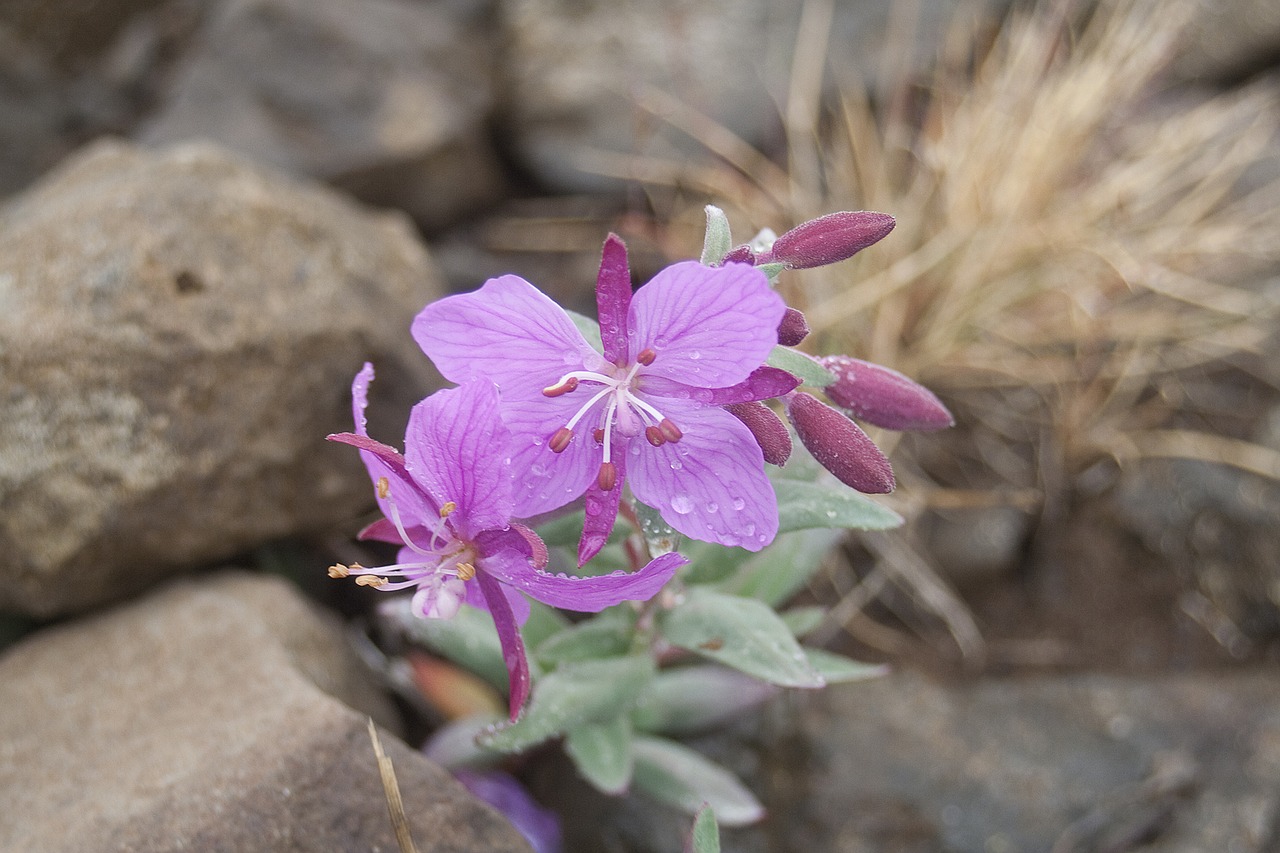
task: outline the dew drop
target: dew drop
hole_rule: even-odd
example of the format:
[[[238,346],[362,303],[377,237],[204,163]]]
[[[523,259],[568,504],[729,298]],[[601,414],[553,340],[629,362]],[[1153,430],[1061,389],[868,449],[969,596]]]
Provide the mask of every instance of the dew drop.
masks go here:
[[[585,510],[587,515],[592,516],[598,515],[601,509],[599,505],[594,502],[588,502]]]
[[[547,475],[548,471],[545,465],[540,464],[536,464],[530,467],[530,474],[536,477],[542,477]]]
[[[682,515],[687,514],[693,510],[693,504],[688,496],[680,494],[672,497],[670,503],[672,510],[677,513]]]
[[[745,534],[748,536],[752,536],[755,534],[756,526],[753,524],[747,524],[745,530]]]
[[[706,510],[710,513],[716,513],[719,508],[718,504],[714,502],[709,502],[706,506]]]
[[[535,446],[543,446],[543,439],[534,437],[532,440],[532,444]]]
[[[734,510],[740,511],[745,508],[745,501],[740,498],[735,498],[732,503]]]
[[[688,354],[688,358],[692,360],[697,360],[701,359],[702,355],[699,351],[693,351]]]
[[[683,464],[679,461],[674,461],[670,463],[671,470],[679,470],[683,468]]]

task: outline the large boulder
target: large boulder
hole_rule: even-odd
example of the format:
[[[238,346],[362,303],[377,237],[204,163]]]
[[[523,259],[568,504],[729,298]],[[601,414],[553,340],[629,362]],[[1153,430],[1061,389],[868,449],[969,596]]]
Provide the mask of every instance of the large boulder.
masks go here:
[[[283,581],[227,572],[196,583],[181,583],[119,610],[31,635],[0,659],[0,794],[7,806],[0,827],[0,850],[91,853],[99,851],[365,851],[397,849],[365,717],[367,713],[386,724],[391,718],[384,699],[366,680],[342,641],[341,626],[320,616]],[[415,842],[421,851],[528,851],[528,847],[503,818],[474,799],[444,771],[383,730],[380,739],[393,764]]]
[[[327,433],[351,428],[350,379],[366,359],[383,371],[375,389],[401,414],[429,388],[424,359],[407,333],[411,317],[440,291],[430,260],[403,217],[371,214],[323,189],[294,183],[206,146],[180,146],[154,154],[110,141],[93,146],[0,212],[0,530],[0,607],[43,616],[72,612],[130,594],[183,567],[216,561],[276,537],[323,529],[357,514],[372,498],[356,454],[322,440]]]

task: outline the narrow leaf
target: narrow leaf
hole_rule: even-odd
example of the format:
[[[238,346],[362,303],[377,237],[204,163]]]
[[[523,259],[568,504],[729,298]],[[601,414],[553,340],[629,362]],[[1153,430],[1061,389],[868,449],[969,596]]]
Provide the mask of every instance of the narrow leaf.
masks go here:
[[[792,687],[817,688],[825,685],[821,675],[810,666],[802,650],[787,627],[772,609],[758,600],[723,594],[706,587],[695,587],[688,590],[684,599],[666,614],[662,622],[663,635],[672,644],[771,683]]]
[[[844,531],[824,529],[796,531],[778,536],[770,547],[740,564],[736,572],[717,586],[721,591],[758,599],[774,607],[782,605],[798,592],[821,567],[823,558],[842,537]]]
[[[660,671],[632,710],[631,719],[637,730],[666,735],[689,735],[713,730],[738,717],[753,710],[780,692],[778,687],[729,668],[712,664],[694,664]]]
[[[833,653],[818,649],[804,648],[804,653],[814,669],[821,673],[829,684],[855,682],[885,676],[891,671],[887,664],[872,664],[858,661]]]
[[[591,784],[603,793],[614,795],[623,794],[630,785],[633,771],[632,731],[630,721],[623,715],[609,721],[577,727],[569,731],[565,743],[566,751],[580,773]]]
[[[825,617],[827,609],[817,605],[796,607],[780,613],[780,617],[794,636],[801,639],[819,626]]]
[[[479,736],[480,745],[503,752],[518,752],[552,737],[583,725],[612,719],[628,711],[654,675],[653,661],[648,656],[629,656],[566,664],[540,680],[524,713],[516,722],[498,727]]]
[[[714,266],[719,265],[732,247],[732,239],[730,229],[730,224],[723,210],[713,205],[707,205],[705,209],[706,217],[706,229],[700,261],[703,265]]]
[[[812,358],[796,350],[781,346],[775,346],[768,357],[766,364],[786,371],[801,379],[804,384],[819,388],[825,387],[836,380],[836,376]]]
[[[780,523],[779,532],[818,528],[839,528],[869,530],[882,530],[896,528],[904,523],[903,518],[894,511],[841,484],[777,479],[773,483],[778,500]]]
[[[605,611],[600,615],[561,631],[549,637],[536,648],[535,656],[542,665],[550,669],[567,662],[620,656],[626,654],[630,647],[635,625],[634,611],[628,607],[615,607]]]
[[[599,324],[596,320],[574,311],[566,309],[566,313],[587,342],[598,352],[603,352],[603,345],[601,337]]]
[[[692,853],[720,853],[721,848],[718,827],[714,811],[710,806],[704,806],[697,814],[686,850]]]
[[[633,745],[635,765],[633,773],[633,787],[643,791],[653,798],[690,814],[696,814],[704,805],[713,808],[720,823],[728,826],[745,826],[760,820],[764,815],[763,807],[753,794],[729,771],[690,749],[672,741],[660,738],[637,736]]]

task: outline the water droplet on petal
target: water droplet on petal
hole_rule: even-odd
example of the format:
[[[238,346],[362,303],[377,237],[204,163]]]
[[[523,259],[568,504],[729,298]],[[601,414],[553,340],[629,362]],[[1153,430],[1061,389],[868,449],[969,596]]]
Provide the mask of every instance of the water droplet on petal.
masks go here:
[[[718,511],[719,507],[716,502],[709,502],[706,506],[707,511],[710,513],[715,513]]]
[[[752,536],[755,534],[756,526],[753,524],[747,524],[745,530],[745,534],[748,536]]]
[[[732,503],[734,510],[739,511],[743,510],[745,507],[745,501],[740,498],[735,498]]]
[[[679,470],[683,468],[683,464],[678,461],[673,461],[670,466],[672,470]]]
[[[670,503],[672,510],[678,514],[684,515],[692,511],[693,504],[690,498],[686,495],[680,494],[672,497]]]
[[[688,354],[688,358],[692,360],[699,360],[703,355],[698,351],[693,351]]]

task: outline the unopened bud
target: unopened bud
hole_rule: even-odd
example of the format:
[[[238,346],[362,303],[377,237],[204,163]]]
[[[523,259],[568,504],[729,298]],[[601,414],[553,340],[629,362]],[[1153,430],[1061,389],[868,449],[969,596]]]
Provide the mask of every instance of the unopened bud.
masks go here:
[[[870,211],[843,212],[829,214],[803,223],[780,236],[773,244],[768,257],[760,257],[757,262],[774,261],[783,263],[792,268],[801,269],[823,266],[842,261],[882,239],[894,228],[896,221],[891,215]]]
[[[787,307],[777,329],[778,343],[783,346],[794,347],[801,343],[808,335],[810,331],[803,313],[796,309]]]
[[[769,463],[778,466],[784,465],[792,452],[792,443],[786,427],[772,409],[760,402],[754,401],[725,405],[725,409],[741,421],[750,431],[763,452],[764,460]]]
[[[862,430],[847,417],[807,393],[797,392],[788,400],[788,414],[802,442],[818,462],[845,484],[861,492],[871,494],[887,494],[895,488],[894,476],[888,459]]]
[[[822,390],[833,403],[851,412],[854,417],[880,427],[893,430],[934,430],[954,426],[954,418],[944,404],[929,390],[900,373],[884,366],[842,355],[822,357],[820,363],[838,378]]]
[[[752,249],[747,245],[743,245],[735,248],[726,254],[720,265],[727,263],[742,263],[749,264],[754,266],[756,262],[756,256]]]

